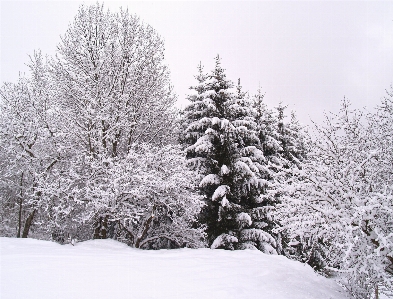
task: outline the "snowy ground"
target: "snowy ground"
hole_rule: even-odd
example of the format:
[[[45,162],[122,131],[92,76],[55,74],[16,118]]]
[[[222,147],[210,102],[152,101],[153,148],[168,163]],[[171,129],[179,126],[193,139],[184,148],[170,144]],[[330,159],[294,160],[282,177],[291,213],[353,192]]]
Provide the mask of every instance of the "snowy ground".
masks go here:
[[[202,298],[227,299],[233,298],[306,299],[342,299],[347,298],[340,287],[331,280],[317,275],[310,267],[287,259],[281,256],[266,255],[257,251],[232,251],[201,249],[195,250],[189,249],[150,251],[137,250],[112,240],[97,240],[78,243],[74,246],[30,239],[20,239],[0,238],[0,299],[19,298],[41,299],[102,298],[168,298],[175,299]]]

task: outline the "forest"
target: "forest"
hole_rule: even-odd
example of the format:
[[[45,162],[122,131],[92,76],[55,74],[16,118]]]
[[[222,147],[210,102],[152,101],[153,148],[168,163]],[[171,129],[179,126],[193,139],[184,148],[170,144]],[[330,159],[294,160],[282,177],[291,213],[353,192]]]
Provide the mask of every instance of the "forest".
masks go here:
[[[378,293],[393,294],[393,86],[387,87],[386,96],[376,107],[361,110],[353,109],[346,97],[342,100],[339,113],[327,113],[323,122],[307,128],[299,122],[294,111],[288,111],[285,102],[270,108],[264,101],[264,92],[260,89],[252,93],[243,90],[240,79],[233,81],[227,78],[220,56],[216,55],[214,68],[206,72],[201,62],[196,68],[195,82],[190,82],[189,105],[180,111],[174,107],[176,96],[171,85],[169,67],[165,65],[163,40],[154,29],[126,10],[113,14],[98,3],[90,6],[82,6],[62,38],[54,57],[45,56],[38,50],[30,57],[29,74],[20,77],[17,83],[2,83],[0,91],[0,237],[49,239],[60,244],[80,242],[92,239],[113,239],[135,248],[146,249],[204,248],[234,250],[258,250],[266,254],[276,254],[308,264],[321,275],[335,278],[356,298],[374,298]]]

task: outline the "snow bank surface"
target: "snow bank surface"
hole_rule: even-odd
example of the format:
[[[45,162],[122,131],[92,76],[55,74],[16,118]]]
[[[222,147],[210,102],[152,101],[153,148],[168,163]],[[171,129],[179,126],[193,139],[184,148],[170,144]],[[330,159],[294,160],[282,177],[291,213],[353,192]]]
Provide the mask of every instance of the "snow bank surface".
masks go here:
[[[171,298],[188,299],[219,298],[300,299],[341,299],[348,298],[334,281],[317,275],[310,267],[287,259],[281,256],[266,255],[258,251],[247,250],[243,251],[231,251],[204,249],[191,249],[148,251],[134,249],[112,240],[97,240],[78,243],[74,246],[70,245],[61,245],[51,242],[27,239],[0,238],[0,299],[19,298],[41,299],[100,298]]]

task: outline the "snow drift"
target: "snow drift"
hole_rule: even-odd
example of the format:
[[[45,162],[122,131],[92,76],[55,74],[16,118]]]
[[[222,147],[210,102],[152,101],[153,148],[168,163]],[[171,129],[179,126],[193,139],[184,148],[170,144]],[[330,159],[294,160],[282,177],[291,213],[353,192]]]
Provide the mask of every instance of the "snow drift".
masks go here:
[[[215,298],[304,299],[316,298],[321,299],[340,299],[349,298],[334,281],[318,275],[307,265],[292,261],[282,256],[264,254],[254,250],[234,251],[203,249],[189,249],[146,251],[131,248],[121,243],[111,240],[95,240],[69,245],[61,245],[52,242],[29,239],[0,238],[0,266],[1,272],[0,295],[1,299],[20,298],[43,299],[55,298],[59,299],[66,298],[173,298]]]

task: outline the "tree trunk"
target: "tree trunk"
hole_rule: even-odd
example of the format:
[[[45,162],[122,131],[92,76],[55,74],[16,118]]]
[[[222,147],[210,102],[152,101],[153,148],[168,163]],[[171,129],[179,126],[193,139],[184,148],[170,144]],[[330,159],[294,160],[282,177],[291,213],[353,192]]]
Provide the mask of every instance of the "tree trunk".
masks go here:
[[[18,221],[18,225],[17,238],[21,238],[20,237],[22,222],[22,207],[23,199],[22,195],[23,193],[22,189],[23,179],[24,174],[22,171],[20,182],[20,192],[19,196],[20,196],[19,200],[19,204]]]
[[[22,236],[22,238],[27,238],[27,237],[29,233],[29,231],[33,221],[35,213],[36,213],[36,209],[35,208],[31,214],[30,214],[26,220]]]
[[[108,216],[104,216],[106,217],[99,217],[99,218],[96,222],[95,229],[93,237],[93,239],[106,239],[107,237],[108,220]]]
[[[20,198],[19,203],[18,221],[18,225],[17,238],[21,238],[20,237],[22,222],[22,198]]]
[[[147,233],[149,229],[151,223],[154,217],[154,214],[152,214],[145,223],[144,226],[142,234],[139,236],[138,237],[135,244],[135,248],[139,248],[141,241],[146,238]]]

